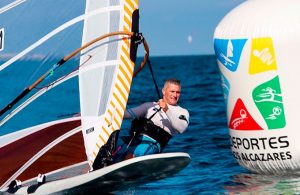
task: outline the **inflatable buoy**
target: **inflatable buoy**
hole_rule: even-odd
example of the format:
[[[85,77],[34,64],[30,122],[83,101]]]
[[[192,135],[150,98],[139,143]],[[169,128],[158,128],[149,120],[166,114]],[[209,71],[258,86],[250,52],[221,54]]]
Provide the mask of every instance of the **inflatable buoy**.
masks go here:
[[[223,89],[227,107],[228,126],[230,133],[231,148],[234,156],[240,165],[253,172],[269,174],[291,174],[300,173],[300,89],[299,85],[300,73],[300,1],[296,0],[251,0],[243,3],[228,13],[216,27],[214,37],[214,45],[215,53],[220,70]]]

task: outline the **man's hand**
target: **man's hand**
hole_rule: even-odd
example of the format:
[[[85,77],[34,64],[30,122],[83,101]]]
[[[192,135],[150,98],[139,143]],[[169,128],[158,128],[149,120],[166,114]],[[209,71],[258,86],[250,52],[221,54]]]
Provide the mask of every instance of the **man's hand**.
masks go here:
[[[161,99],[157,102],[158,104],[161,108],[162,108],[164,112],[167,112],[168,108],[168,104],[162,99]]]

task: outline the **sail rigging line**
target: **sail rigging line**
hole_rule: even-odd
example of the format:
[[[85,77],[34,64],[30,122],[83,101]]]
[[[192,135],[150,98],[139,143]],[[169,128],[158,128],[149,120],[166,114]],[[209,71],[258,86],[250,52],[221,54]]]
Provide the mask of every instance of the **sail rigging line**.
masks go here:
[[[34,88],[40,90],[44,88],[50,88],[48,87],[52,86],[57,83],[64,79],[75,72],[79,70],[79,68],[84,66],[93,56],[92,55],[88,55],[88,58],[81,64],[75,68],[70,72],[54,81],[51,83],[50,83],[47,85],[41,87],[37,87],[37,86]],[[53,75],[49,75],[49,77],[51,76]],[[47,78],[48,77],[44,78],[47,79]]]
[[[161,97],[158,86],[156,80],[154,76],[154,74],[151,63],[148,57],[147,63],[149,67],[151,74],[156,90],[157,94],[159,99],[161,99]],[[161,111],[162,107],[161,107],[149,117],[148,120],[151,120],[157,113]]]
[[[153,81],[156,89],[157,94],[159,99],[161,99],[161,97],[158,86],[156,80],[154,76],[154,74],[151,63],[148,57],[147,62],[147,63],[149,67]]]
[[[154,74],[152,67],[152,65],[150,61],[149,52],[150,50],[147,42],[145,38],[141,35],[140,36],[140,41],[142,41],[145,49],[145,54],[144,59],[140,66],[133,75],[134,78],[141,70],[142,70],[146,63],[148,64],[152,79],[154,83],[155,87],[158,97],[158,99],[161,99],[161,96],[159,90]],[[161,107],[147,119],[151,120],[161,109]]]
[[[58,85],[78,75],[78,71],[75,71],[63,79],[62,79],[51,85],[51,84],[47,87],[45,87],[41,89],[25,101],[12,111],[3,118],[0,122],[0,126],[1,126],[11,119],[14,116],[23,109],[36,99],[48,91],[52,89]]]
[[[149,48],[148,44],[146,40],[143,36],[142,34],[138,34],[137,36],[139,39],[135,42],[139,44],[142,42],[145,50],[145,53],[144,58],[142,62],[136,71],[134,72],[133,77],[134,78],[143,68],[147,62],[147,61],[149,57]]]
[[[138,34],[139,39],[137,41],[138,44],[142,42],[145,50],[145,55],[143,60],[141,64],[138,69],[134,72],[133,77],[137,76],[138,73],[142,70],[146,63],[148,64],[152,78],[153,81],[156,89],[157,94],[159,99],[161,99],[161,97],[158,86],[156,80],[154,76],[154,74],[151,63],[149,57],[149,50],[150,52],[149,46],[146,40],[142,35],[143,34]]]
[[[63,58],[55,64],[52,68],[47,71],[38,79],[31,85],[23,90],[19,95],[0,111],[0,116],[1,116],[6,112],[9,110],[16,104],[24,97],[34,88],[46,78],[54,70],[62,65],[77,54],[88,47],[96,43],[97,42],[109,37],[119,35],[126,35],[131,37],[135,35],[134,33],[125,31],[119,31],[117,32],[112,32],[101,36],[94,39],[89,42],[78,48],[68,55]]]
[[[1,189],[7,186],[10,182],[14,180],[20,175],[31,165],[37,160],[44,154],[55,146],[59,143],[70,137],[75,134],[81,131],[83,127],[79,126],[71,130],[57,138],[47,145],[37,153],[25,163],[5,182],[4,183],[0,188]]]

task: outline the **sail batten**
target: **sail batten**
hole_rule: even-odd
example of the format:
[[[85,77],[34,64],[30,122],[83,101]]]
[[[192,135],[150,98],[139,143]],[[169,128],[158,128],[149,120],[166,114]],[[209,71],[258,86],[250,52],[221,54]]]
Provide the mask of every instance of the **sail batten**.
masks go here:
[[[1,8],[0,9],[0,14],[4,13],[5,12],[10,10],[11,9],[12,9],[17,6],[25,2],[27,0],[15,0],[15,1]]]

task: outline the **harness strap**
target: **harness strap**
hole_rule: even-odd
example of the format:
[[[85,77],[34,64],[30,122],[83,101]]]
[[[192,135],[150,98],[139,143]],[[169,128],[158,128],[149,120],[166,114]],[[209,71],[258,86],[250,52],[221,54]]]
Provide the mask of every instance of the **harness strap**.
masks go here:
[[[131,136],[133,136],[137,134],[144,134],[152,138],[158,142],[160,144],[161,150],[162,151],[172,137],[172,135],[171,135],[162,128],[156,125],[150,120],[146,118],[141,118],[137,119],[134,119],[132,122],[130,133]]]

